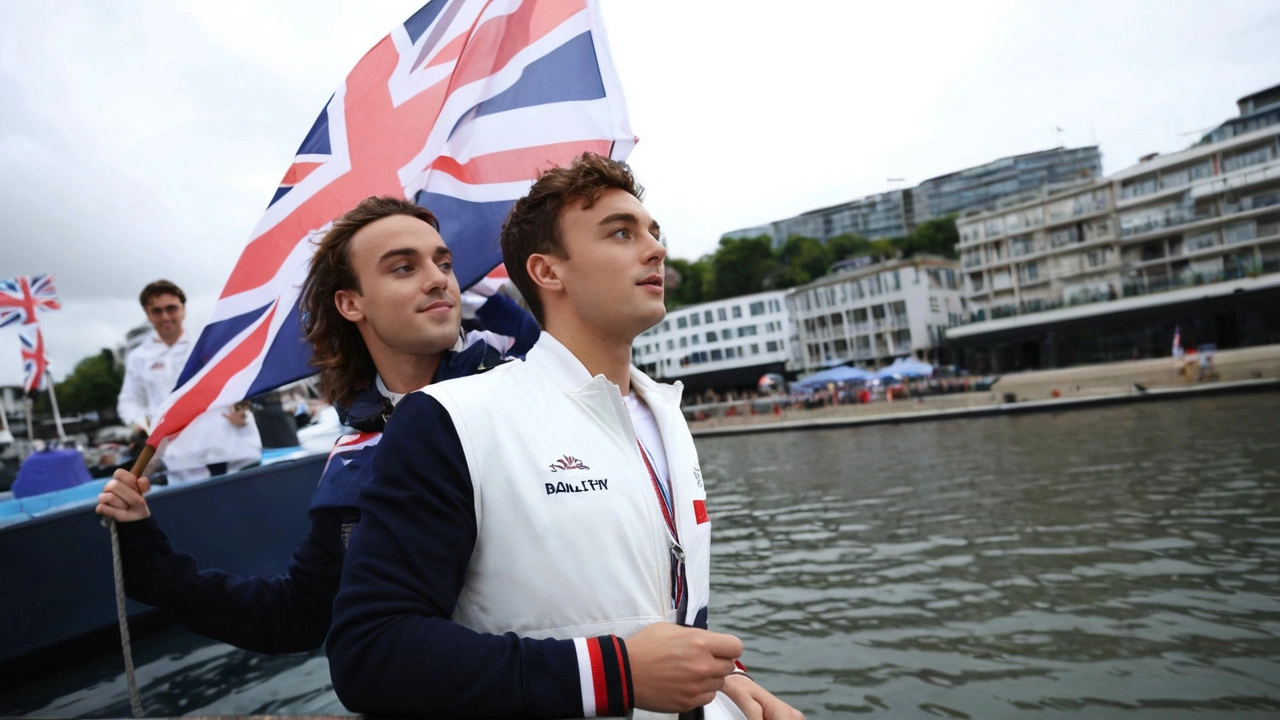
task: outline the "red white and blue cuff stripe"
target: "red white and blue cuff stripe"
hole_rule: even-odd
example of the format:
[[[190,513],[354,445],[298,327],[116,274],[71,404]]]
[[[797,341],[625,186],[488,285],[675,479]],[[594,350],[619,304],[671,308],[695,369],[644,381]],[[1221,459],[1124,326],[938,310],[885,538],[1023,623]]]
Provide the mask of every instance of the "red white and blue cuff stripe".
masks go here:
[[[602,636],[591,638],[574,638],[578,664],[584,717],[625,717],[634,707],[634,697],[629,662],[623,640],[614,636]]]

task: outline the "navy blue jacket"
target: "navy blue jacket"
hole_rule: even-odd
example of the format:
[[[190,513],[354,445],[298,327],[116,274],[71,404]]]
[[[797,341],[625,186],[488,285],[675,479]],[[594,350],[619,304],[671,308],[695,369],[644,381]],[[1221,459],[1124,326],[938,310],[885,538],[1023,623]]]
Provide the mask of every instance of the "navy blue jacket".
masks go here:
[[[322,645],[332,620],[332,607],[341,576],[347,534],[360,517],[355,501],[362,485],[368,480],[376,445],[369,443],[342,463],[329,465],[318,486],[309,513],[313,528],[299,545],[283,575],[270,578],[256,577],[244,578],[214,569],[200,570],[195,557],[175,550],[155,518],[119,524],[126,594],[133,600],[171,611],[179,623],[198,634],[248,650],[265,653],[282,653],[314,650]],[[497,294],[478,310],[477,317],[490,330],[517,339],[509,354],[522,357],[541,333],[534,319],[506,297]],[[481,342],[444,355],[432,383],[466,376],[502,361],[498,351]]]

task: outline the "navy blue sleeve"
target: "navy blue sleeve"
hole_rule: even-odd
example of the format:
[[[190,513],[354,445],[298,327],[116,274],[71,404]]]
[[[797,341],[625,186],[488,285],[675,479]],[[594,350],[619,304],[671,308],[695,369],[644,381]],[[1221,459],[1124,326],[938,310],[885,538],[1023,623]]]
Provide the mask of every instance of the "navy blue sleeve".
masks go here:
[[[285,574],[271,578],[254,577],[244,578],[214,569],[200,570],[195,557],[175,550],[154,518],[119,525],[126,594],[134,600],[171,611],[179,623],[197,634],[262,654],[312,651],[322,645],[331,621],[332,600],[336,593],[341,571],[340,529],[335,518],[315,513],[312,530],[296,550]],[[335,527],[326,527],[331,518]]]
[[[507,353],[508,356],[523,358],[540,337],[541,328],[531,314],[513,300],[497,292],[487,300],[476,312],[476,318],[486,330],[513,338],[515,342]]]
[[[326,643],[334,689],[344,705],[354,712],[462,717],[582,717],[583,703],[574,639],[540,640],[475,632],[451,621],[477,538],[472,485],[460,440],[448,413],[435,398],[417,392],[403,399],[390,419],[374,461],[373,478],[360,494],[361,521],[352,534],[340,589],[334,607],[334,626]]]

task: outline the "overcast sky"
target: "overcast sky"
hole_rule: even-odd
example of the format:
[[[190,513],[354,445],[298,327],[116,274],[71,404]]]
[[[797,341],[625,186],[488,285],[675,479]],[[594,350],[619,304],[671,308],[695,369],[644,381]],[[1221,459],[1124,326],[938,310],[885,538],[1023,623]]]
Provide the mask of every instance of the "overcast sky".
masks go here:
[[[1235,112],[1236,98],[1280,82],[1280,2],[1068,1],[894,3],[602,0],[610,39],[640,143],[630,158],[675,256],[693,258],[713,250],[721,233],[922,180],[1003,156],[1055,146],[1100,144],[1107,173],[1127,167],[1146,152],[1178,150]],[[41,319],[58,380],[80,359],[121,341],[126,330],[144,320],[135,296],[146,281],[165,276],[189,291],[188,328],[198,330],[295,150],[324,103],[362,54],[421,4],[420,0],[198,2],[84,0],[77,2],[2,3],[0,13],[0,276],[53,272],[65,309]],[[17,330],[0,327],[0,385],[21,383]]]

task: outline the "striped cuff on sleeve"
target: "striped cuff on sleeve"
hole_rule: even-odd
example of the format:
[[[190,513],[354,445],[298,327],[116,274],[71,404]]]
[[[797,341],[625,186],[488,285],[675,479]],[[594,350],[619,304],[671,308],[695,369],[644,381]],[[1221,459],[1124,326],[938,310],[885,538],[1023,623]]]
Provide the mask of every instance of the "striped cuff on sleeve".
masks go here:
[[[574,638],[578,664],[584,717],[618,717],[627,715],[634,706],[634,699],[630,667],[624,643],[621,638],[607,635],[593,638]]]

